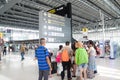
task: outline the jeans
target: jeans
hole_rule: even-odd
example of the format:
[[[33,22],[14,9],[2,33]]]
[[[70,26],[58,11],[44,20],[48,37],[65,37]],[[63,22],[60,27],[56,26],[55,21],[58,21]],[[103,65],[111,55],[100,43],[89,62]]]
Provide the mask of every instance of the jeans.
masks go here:
[[[67,61],[69,62],[62,62],[63,70],[61,73],[61,79],[64,80],[65,74],[65,69],[67,69],[67,78],[70,79],[71,79],[71,70],[70,72],[71,65],[71,61]]]
[[[88,69],[89,70],[90,70],[94,71],[96,66],[95,61],[95,56],[89,56]]]
[[[39,70],[39,79],[37,80],[42,80],[42,77],[44,77],[44,80],[48,80],[49,70]]]
[[[21,61],[25,59],[24,58],[25,53],[23,52],[21,52]]]

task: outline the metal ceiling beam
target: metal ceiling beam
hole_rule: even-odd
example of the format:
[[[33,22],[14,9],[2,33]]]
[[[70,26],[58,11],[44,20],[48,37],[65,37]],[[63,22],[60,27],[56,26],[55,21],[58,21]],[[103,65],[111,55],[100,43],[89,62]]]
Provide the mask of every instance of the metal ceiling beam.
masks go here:
[[[8,20],[1,18],[0,17],[1,20],[0,21],[3,22],[7,22],[17,24],[25,25],[30,26],[34,26],[38,27],[38,25],[35,25],[28,23],[16,21]]]
[[[20,3],[15,5],[16,6],[27,7],[29,7],[27,5]],[[39,11],[41,10],[39,9],[34,7],[35,5],[29,8]],[[29,3],[29,5],[30,5],[30,4]]]
[[[51,8],[55,8],[51,5],[49,5],[39,0],[34,0],[35,2],[43,5],[47,6]]]
[[[115,3],[116,8],[117,6],[120,11],[120,4],[116,1],[118,0],[110,0],[114,5]]]
[[[86,20],[92,22],[96,22],[94,21],[89,19],[79,15],[72,13],[74,15],[78,17]]]
[[[0,4],[4,4],[8,3],[8,0],[0,0]]]
[[[31,22],[37,23],[39,23],[34,21],[23,19],[20,18],[16,19],[16,17],[14,17],[7,15],[9,16],[0,16],[3,17],[7,17],[8,19],[11,18],[9,19],[14,19],[18,20]]]
[[[34,15],[29,14],[22,12],[21,12],[14,10],[10,10],[6,12],[9,13],[9,12],[13,14],[16,14],[17,16],[17,14],[25,17],[29,17],[34,19],[38,19],[38,17]]]
[[[11,8],[12,11],[22,12],[28,14],[36,16],[37,16],[39,15],[35,13],[28,10],[26,10],[22,11],[21,9],[16,7],[17,8]]]
[[[77,26],[79,23],[86,24],[86,22],[83,22],[75,19],[71,21],[73,21],[73,24],[76,24],[77,22]],[[75,21],[76,23],[74,23]]]
[[[94,21],[98,19],[96,18],[91,16],[77,9],[78,10],[72,9],[72,13],[73,15],[77,15],[82,16],[79,18],[86,20],[87,23],[88,21],[91,22],[96,22]]]
[[[36,29],[37,31],[38,28],[33,26],[29,26],[22,24],[20,24],[22,25],[13,23],[5,22],[0,22],[1,26],[2,24],[5,25],[16,27],[26,29],[24,28],[29,29],[27,28],[32,29]]]
[[[33,27],[33,26],[37,28],[39,27],[35,25],[26,24],[22,23],[18,22],[20,23],[16,22],[13,22],[4,20],[0,20],[1,23],[5,23],[9,24],[7,23],[11,24],[24,26],[28,26]]]
[[[40,4],[35,1],[36,0],[31,1],[29,0],[25,0],[20,3],[22,4],[34,7],[34,8],[39,9],[38,11],[40,11],[40,9],[42,9],[46,11],[50,9],[50,6],[49,8],[43,4]]]
[[[37,22],[39,21],[36,19],[31,18],[27,17],[24,17],[20,15],[16,15],[9,13],[5,13],[7,14],[1,15],[0,16],[5,16],[11,18],[17,19],[18,17],[18,19],[30,21],[38,23]]]
[[[87,0],[87,1],[95,6],[99,9],[103,11],[104,13],[113,18],[117,18],[116,17],[112,15],[105,10],[100,7],[90,0]]]
[[[27,7],[24,5],[22,3],[20,7],[20,5],[18,6],[19,5],[14,5],[14,8],[11,9],[14,10],[16,9],[20,11],[20,12],[24,12],[27,11],[28,12],[36,15],[36,12],[38,16],[39,11],[31,8],[32,7],[27,6]]]
[[[89,10],[85,8],[84,9],[84,5],[83,7],[79,7],[82,5],[73,5],[72,3],[72,10],[80,11],[78,12],[83,14],[90,19],[97,20],[98,16],[97,18],[98,14],[91,14],[94,12],[89,13],[88,14]],[[95,12],[97,11],[93,11]]]
[[[79,22],[74,20],[72,20],[72,27],[77,26],[78,26]]]
[[[78,21],[81,23],[86,23],[84,22]],[[18,7],[20,6],[15,6]],[[87,21],[86,20],[86,22],[87,22]]]
[[[83,17],[79,17],[88,21],[95,22],[91,20]],[[31,11],[31,13],[33,9],[31,10],[31,6],[27,5],[27,9],[26,10],[29,8]],[[50,8],[52,6],[49,5],[48,7]],[[19,7],[20,10],[20,7],[19,6],[16,6],[16,8]],[[37,13],[40,11],[36,12]],[[76,16],[75,14],[74,16]],[[23,3],[23,5],[24,5],[24,4]],[[46,5],[47,5],[47,4],[46,3]],[[36,15],[37,15],[37,14],[36,13]],[[78,16],[77,15],[77,17],[78,17]]]
[[[96,20],[98,17],[97,17],[98,15],[97,13],[94,13],[94,12],[97,12],[97,10],[92,8],[94,8],[87,4],[83,1],[82,0],[76,0],[77,2],[82,3],[79,5],[73,4],[72,1],[67,0],[65,1],[65,0],[61,2],[61,1],[59,1],[57,0],[57,1],[56,0],[53,1],[59,2],[60,4],[63,4],[63,3],[68,3],[68,2],[71,2],[72,3],[72,10],[76,10],[76,11],[79,11],[79,13],[81,13],[86,15],[86,18],[88,16],[90,20],[91,18],[93,18],[93,20]],[[92,12],[91,14],[90,13],[88,13],[88,9],[86,7],[88,7],[95,11]],[[82,6],[81,8],[80,6]],[[92,14],[93,12],[94,14]],[[82,4],[82,5],[81,5]],[[85,7],[85,8],[84,8]],[[85,10],[84,9],[85,9]]]
[[[52,7],[51,5],[48,5],[45,3],[41,5],[47,6],[48,8],[51,8]],[[87,22],[90,21],[94,22],[94,21],[87,19]],[[30,8],[31,6],[30,5],[27,5],[27,6],[30,6],[26,8]],[[81,18],[86,20],[86,18],[81,17]],[[26,4],[23,3],[23,5],[26,5]],[[35,2],[38,2],[38,1],[35,1]],[[41,2],[40,0],[39,2]],[[40,3],[39,3],[40,4]],[[44,4],[45,4],[45,5]],[[77,16],[78,17],[78,16]]]
[[[28,8],[27,6],[26,10],[29,9],[30,9],[31,5],[30,8],[27,4]],[[15,7],[20,9],[19,6],[17,6]],[[31,9],[31,13],[32,11],[34,9]],[[79,21],[80,23],[82,22],[80,21]],[[82,23],[84,23],[83,21]],[[23,3],[23,5],[24,5],[24,4]],[[39,12],[39,11],[38,10],[38,12]],[[37,13],[36,14],[37,16]],[[87,21],[88,23],[88,20]]]
[[[107,6],[111,8],[113,12],[114,11],[117,15],[120,15],[120,9],[117,8],[115,4],[114,4],[109,0],[103,0],[107,5]]]
[[[0,19],[13,22],[18,22],[28,24],[34,25],[32,24],[36,25],[40,25],[37,23],[28,21],[18,20],[20,19],[15,19],[4,17],[0,17]]]
[[[72,4],[73,8],[72,6],[73,9],[71,10],[73,11],[72,14],[74,16],[75,16],[79,14],[75,14],[74,11],[76,11],[81,12],[78,7],[78,6]],[[56,2],[62,5],[63,4],[65,4],[69,2],[70,1],[64,1],[66,0],[61,1],[57,0],[53,0]],[[88,23],[88,21],[92,22],[96,22],[92,20],[85,17],[79,15],[80,16],[76,16],[82,19],[87,20]],[[84,13],[85,13],[85,12],[84,11]]]
[[[8,3],[4,4],[5,5],[0,8],[0,13],[1,15],[6,11],[10,9],[12,7],[17,3],[21,2],[23,0],[9,0]]]
[[[17,25],[12,23],[0,22],[1,25],[5,25],[7,28],[7,26],[12,27],[24,29],[29,29],[27,28],[34,30],[38,30],[38,28],[33,26],[22,25],[18,25],[17,23]]]
[[[76,16],[72,15],[72,19],[74,20],[77,20],[83,23],[87,24],[89,21],[82,19]]]

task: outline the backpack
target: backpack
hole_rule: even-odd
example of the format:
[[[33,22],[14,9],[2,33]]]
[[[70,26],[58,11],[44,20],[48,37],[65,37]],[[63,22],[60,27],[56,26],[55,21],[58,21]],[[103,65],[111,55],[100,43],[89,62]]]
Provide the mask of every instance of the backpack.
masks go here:
[[[66,61],[64,62],[69,61],[70,57],[69,56],[67,48],[66,50],[65,48],[62,52],[61,57],[62,61]]]

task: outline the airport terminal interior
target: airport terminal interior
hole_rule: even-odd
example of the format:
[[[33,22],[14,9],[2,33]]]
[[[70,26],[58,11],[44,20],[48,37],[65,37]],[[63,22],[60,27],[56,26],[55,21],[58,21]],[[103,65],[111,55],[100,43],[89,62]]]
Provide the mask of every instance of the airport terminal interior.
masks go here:
[[[48,51],[49,55],[50,62],[52,69],[49,73],[47,80],[120,80],[120,23],[120,0],[0,0],[0,80],[42,80],[38,79],[40,75],[39,76],[40,69],[39,58],[40,54],[36,57],[37,53],[41,53],[39,49],[42,44],[41,38],[44,38],[46,41],[45,50],[44,49],[41,51]],[[69,57],[70,62],[66,67],[63,66],[64,61],[63,58],[64,48],[66,41],[70,43],[69,47],[72,55],[68,56],[66,59]],[[80,62],[85,59],[88,59],[88,62],[84,63],[87,66],[80,64],[78,66],[77,59],[79,57]],[[70,79],[67,75],[68,73],[67,71],[70,63]],[[65,79],[61,78],[63,72],[65,68]],[[84,53],[80,52],[78,53],[78,49],[85,49]],[[60,45],[64,46],[60,51]],[[82,55],[80,56],[76,57],[77,53]],[[45,59],[47,66],[49,62]],[[82,54],[87,54],[85,58]],[[86,70],[82,73],[81,75],[81,70]],[[60,62],[58,59],[60,53]],[[82,78],[81,77],[82,74]]]

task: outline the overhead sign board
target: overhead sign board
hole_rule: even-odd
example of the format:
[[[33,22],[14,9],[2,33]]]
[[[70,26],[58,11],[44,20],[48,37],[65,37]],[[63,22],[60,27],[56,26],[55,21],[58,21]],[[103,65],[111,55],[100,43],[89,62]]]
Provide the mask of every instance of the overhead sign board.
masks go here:
[[[67,41],[71,41],[71,22],[70,24],[71,20],[70,18],[67,18],[57,15],[42,11],[40,12],[39,13],[39,29],[40,33],[38,34],[40,34],[40,38],[43,37],[45,37],[47,40],[47,42],[52,43],[63,43]]]
[[[49,10],[48,11],[49,13],[56,14],[62,16],[64,16],[65,18],[65,16],[69,18],[72,18],[72,14],[71,3],[67,3],[67,5],[62,5]]]
[[[59,15],[64,16],[67,14],[66,11],[66,6],[65,5],[61,5],[61,6],[54,8],[50,10],[47,11],[50,13]]]

